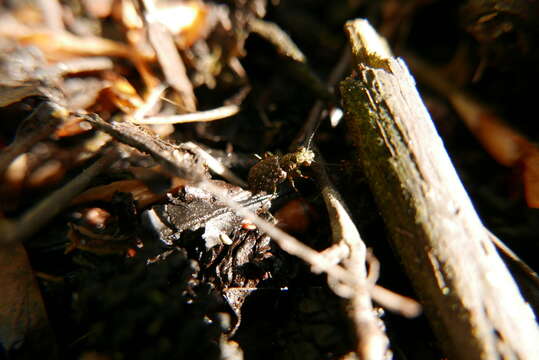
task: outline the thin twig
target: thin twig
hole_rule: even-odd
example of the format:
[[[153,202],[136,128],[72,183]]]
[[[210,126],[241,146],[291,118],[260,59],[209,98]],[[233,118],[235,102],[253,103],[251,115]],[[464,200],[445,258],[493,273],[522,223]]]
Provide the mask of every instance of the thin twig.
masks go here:
[[[96,114],[84,115],[85,119],[96,128],[105,132],[112,136],[121,142],[131,146],[138,150],[149,154],[169,172],[173,175],[189,180],[196,183],[205,175],[205,171],[196,162],[193,155],[188,153],[187,149],[182,150],[180,145],[173,145],[157,137],[140,126],[129,122],[117,122],[107,123]]]
[[[77,58],[62,61],[44,68],[44,73],[35,75],[40,78],[44,78],[53,80],[67,74],[73,74],[85,72],[93,72],[112,69],[114,64],[110,58],[101,56],[97,56],[93,57]]]
[[[334,264],[338,264],[344,259],[348,257],[350,253],[350,248],[343,242],[337,242],[332,245],[321,252],[321,254],[325,256],[330,262]]]
[[[366,257],[366,247],[343,202],[342,198],[329,179],[326,170],[321,164],[323,160],[318,152],[319,161],[313,166],[322,192],[322,195],[328,211],[332,233],[333,241],[337,244],[343,243],[349,248],[349,254],[343,261],[343,266],[357,279],[357,285],[349,296],[347,309],[349,317],[353,322],[358,343],[357,351],[361,359],[378,360],[384,359],[390,341],[378,324],[379,320],[373,309],[371,298],[371,286],[367,280]]]
[[[167,86],[163,84],[159,84],[151,89],[149,93],[145,98],[144,104],[137,109],[133,114],[131,119],[128,120],[136,123],[141,120],[145,118],[148,113],[157,107],[160,102],[162,94],[166,90]]]
[[[381,286],[377,285],[371,288],[371,295],[374,301],[379,304],[384,308],[392,312],[408,318],[414,318],[418,316],[422,313],[422,307],[418,302],[408,297],[396,293]]]
[[[309,65],[305,56],[289,36],[277,24],[262,20],[253,17],[249,19],[249,26],[251,31],[256,33],[276,47],[277,52],[283,56],[285,60],[287,72],[292,76],[302,83],[317,96],[326,100],[335,100],[332,93],[320,79]]]
[[[321,114],[326,102],[318,99],[310,110],[308,117],[299,133],[292,142],[289,148],[290,152],[294,150],[303,143],[309,142],[313,138],[314,134],[320,125],[322,120]],[[329,75],[327,84],[329,89],[333,89],[337,82],[342,79],[351,62],[351,53],[349,47],[346,47],[343,51],[339,60]]]
[[[247,183],[240,178],[213,156],[196,144],[191,142],[181,144],[185,147],[189,149],[195,153],[203,159],[206,163],[209,169],[231,183],[245,188],[248,186]]]
[[[259,229],[267,234],[286,252],[303,260],[307,263],[311,265],[314,272],[324,272],[335,279],[352,287],[356,287],[358,280],[349,272],[340,266],[332,264],[321,254],[275,226],[259,217],[255,214],[242,206],[225,194],[224,190],[217,186],[207,181],[203,180],[200,185],[206,190],[215,196],[233,210],[238,215],[243,217],[256,225]]]
[[[258,19],[253,17],[249,21],[249,25],[252,32],[256,33],[273,44],[280,54],[293,60],[299,62],[304,63],[306,62],[306,58],[297,45],[293,41],[288,34],[284,31],[275,23]]]
[[[197,122],[208,122],[223,119],[237,114],[240,109],[238,105],[227,105],[215,109],[178,115],[162,116],[155,116],[144,118],[133,117],[132,122],[140,124],[150,124],[154,125],[163,124],[177,124]]]
[[[416,301],[408,297],[399,294],[375,284],[379,273],[379,262],[367,249],[366,260],[369,265],[369,270],[366,279],[369,286],[370,295],[374,301],[384,308],[390,311],[409,318],[416,317],[422,313],[421,305]],[[330,263],[334,264],[338,264],[345,259],[349,258],[350,254],[350,248],[345,241],[338,241],[320,253],[327,258]],[[345,287],[340,284],[332,282],[345,297],[349,297],[352,289]],[[330,214],[330,220],[334,219]],[[338,226],[338,219],[335,220]],[[341,233],[338,229],[336,233]]]

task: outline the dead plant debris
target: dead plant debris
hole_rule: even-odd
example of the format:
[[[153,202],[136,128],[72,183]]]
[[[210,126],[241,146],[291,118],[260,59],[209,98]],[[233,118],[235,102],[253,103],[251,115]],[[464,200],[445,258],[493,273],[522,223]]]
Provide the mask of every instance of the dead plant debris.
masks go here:
[[[365,176],[353,158],[354,134],[339,120],[343,111],[337,85],[347,75],[357,73],[342,25],[349,19],[366,16],[394,50],[409,61],[426,104],[474,203],[500,249],[533,311],[538,314],[537,246],[539,194],[539,128],[533,114],[537,80],[538,16],[533,3],[468,0],[463,2],[409,1],[302,1],[232,0],[228,1],[132,0],[32,0],[0,2],[0,359],[50,358],[105,359],[191,358],[204,359],[400,359],[443,358],[444,351],[422,314],[422,305],[386,240],[385,228]]]

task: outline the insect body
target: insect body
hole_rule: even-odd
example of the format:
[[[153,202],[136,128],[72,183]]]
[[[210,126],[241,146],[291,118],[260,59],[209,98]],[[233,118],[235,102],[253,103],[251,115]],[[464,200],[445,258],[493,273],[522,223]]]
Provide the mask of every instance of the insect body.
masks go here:
[[[300,171],[300,167],[310,166],[314,160],[314,152],[304,147],[299,147],[297,151],[281,156],[266,154],[264,158],[250,169],[248,176],[248,180],[249,186],[252,190],[257,192],[264,191],[268,193],[276,193],[278,185],[288,179],[293,187],[295,188],[293,177],[303,177]]]

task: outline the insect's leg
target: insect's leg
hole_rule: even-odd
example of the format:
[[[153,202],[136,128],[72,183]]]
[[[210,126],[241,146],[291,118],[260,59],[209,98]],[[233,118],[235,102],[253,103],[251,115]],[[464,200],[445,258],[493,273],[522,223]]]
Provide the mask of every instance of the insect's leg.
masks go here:
[[[292,176],[297,177],[303,178],[306,179],[310,177],[303,175],[301,171],[299,170],[301,169],[295,169],[294,174],[294,175]]]
[[[310,176],[303,175],[299,170],[298,172],[300,177],[305,178],[303,179],[308,179],[309,177]]]
[[[295,185],[295,183],[293,179],[293,176],[288,176],[288,181],[289,179],[290,184],[295,191],[298,192],[298,190]]]

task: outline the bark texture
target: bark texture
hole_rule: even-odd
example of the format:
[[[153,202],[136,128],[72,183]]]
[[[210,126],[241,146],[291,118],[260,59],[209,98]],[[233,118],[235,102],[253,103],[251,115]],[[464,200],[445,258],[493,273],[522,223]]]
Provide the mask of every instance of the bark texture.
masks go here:
[[[343,81],[341,87],[348,127],[354,140],[358,159],[365,172],[389,231],[392,243],[425,307],[428,316],[443,349],[451,359],[536,359],[539,353],[539,329],[532,311],[522,297],[509,271],[499,256],[460,181],[429,115],[416,89],[414,80],[403,61],[392,56],[365,20],[356,20],[348,23],[346,27],[356,61],[354,75]]]

